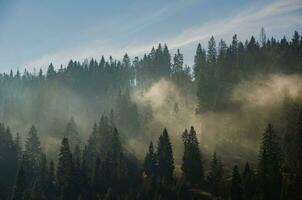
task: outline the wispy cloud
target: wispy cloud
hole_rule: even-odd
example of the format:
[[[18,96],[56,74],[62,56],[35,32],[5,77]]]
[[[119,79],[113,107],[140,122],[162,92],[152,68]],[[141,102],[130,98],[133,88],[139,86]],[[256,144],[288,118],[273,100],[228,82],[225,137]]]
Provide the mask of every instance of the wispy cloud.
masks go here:
[[[196,26],[185,29],[181,33],[173,35],[168,38],[158,38],[142,43],[123,43],[117,44],[112,40],[99,44],[90,44],[73,49],[66,49],[53,53],[47,54],[35,60],[26,63],[25,66],[32,67],[46,66],[51,62],[58,64],[67,63],[69,59],[74,59],[81,60],[92,57],[98,58],[102,55],[108,56],[111,55],[118,59],[126,52],[131,55],[141,55],[159,42],[163,42],[169,45],[170,49],[174,49],[189,45],[193,43],[204,42],[212,35],[219,37],[224,37],[232,34],[237,33],[243,37],[247,37],[254,33],[259,31],[262,26],[266,27],[270,30],[281,31],[286,31],[289,27],[294,26],[302,27],[301,15],[302,5],[302,0],[277,0],[260,8],[258,7],[251,7],[230,16],[221,19],[210,21],[201,25]],[[159,20],[165,13],[169,12],[170,7],[159,10],[158,12],[146,17],[152,21],[149,23],[155,22],[154,19]],[[148,28],[147,25],[142,25],[142,20],[138,20],[140,25],[138,28]]]

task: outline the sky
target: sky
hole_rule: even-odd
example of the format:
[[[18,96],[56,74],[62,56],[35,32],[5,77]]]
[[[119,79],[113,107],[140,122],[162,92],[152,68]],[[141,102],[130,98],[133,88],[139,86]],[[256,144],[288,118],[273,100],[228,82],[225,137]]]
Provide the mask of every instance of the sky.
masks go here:
[[[9,72],[10,68],[15,71],[27,68],[31,71],[41,68],[46,69],[51,62],[58,68],[61,64],[66,65],[70,59],[82,61],[86,58],[92,58],[100,59],[103,54],[107,58],[111,55],[116,59],[121,59],[126,52],[132,58],[143,55],[151,50],[152,46],[156,46],[160,43],[167,43],[172,56],[178,48],[184,55],[185,63],[191,66],[198,43],[202,44],[207,49],[207,42],[213,34],[217,43],[221,38],[230,43],[233,35],[237,34],[239,39],[244,41],[253,35],[258,39],[261,27],[265,28],[267,37],[274,37],[279,39],[284,36],[291,38],[295,30],[302,32],[302,0],[173,0],[154,0],[150,1],[142,0],[30,0],[0,0],[0,72]]]

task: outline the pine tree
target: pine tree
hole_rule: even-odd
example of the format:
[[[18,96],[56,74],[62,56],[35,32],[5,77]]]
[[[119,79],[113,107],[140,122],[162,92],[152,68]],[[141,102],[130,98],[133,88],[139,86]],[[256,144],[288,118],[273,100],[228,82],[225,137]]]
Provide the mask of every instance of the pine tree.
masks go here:
[[[198,45],[194,59],[194,75],[195,81],[199,81],[200,76],[204,74],[202,74],[204,69],[204,68],[206,64],[206,54],[204,50],[203,51],[202,47],[200,43]]]
[[[56,189],[55,174],[55,169],[53,161],[51,161],[49,165],[49,168],[47,178],[46,190],[45,191],[47,199],[52,200],[54,200],[56,197],[57,193]]]
[[[89,135],[88,143],[84,150],[83,157],[85,157],[85,161],[87,165],[87,170],[91,172],[93,171],[93,167],[94,167],[98,152],[97,148],[98,143],[100,143],[98,133],[98,127],[96,123],[94,123],[92,132],[90,136]]]
[[[73,117],[72,117],[68,123],[66,127],[65,133],[65,137],[69,138],[68,139],[71,150],[74,150],[76,146],[80,144],[80,141],[79,134],[77,126]]]
[[[73,181],[75,184],[75,194],[74,194],[77,198],[80,194],[81,188],[81,150],[78,144],[77,146],[76,144],[75,149],[73,154],[74,172],[73,177]]]
[[[5,126],[4,125],[0,123],[0,176],[0,199],[6,199],[9,194],[11,193],[11,188],[15,182],[14,177],[16,176],[18,169],[18,156],[17,152],[16,145],[14,142],[9,128],[5,128]]]
[[[210,190],[213,195],[218,196],[220,193],[220,189],[222,178],[222,171],[223,173],[222,165],[221,161],[217,158],[216,153],[217,152],[214,152],[213,157],[211,162],[210,171],[208,176],[207,179],[209,187]]]
[[[37,134],[37,131],[34,125],[30,128],[29,134],[28,132],[28,137],[25,144],[24,161],[24,168],[26,172],[28,175],[28,184],[31,185],[37,176],[40,170],[40,166],[42,159],[42,153],[41,146],[39,138]]]
[[[163,56],[162,60],[163,64],[163,74],[165,77],[169,77],[169,76],[171,72],[171,56],[169,52],[168,46],[165,43],[164,45],[163,52]]]
[[[174,55],[172,69],[172,74],[174,74],[181,73],[183,69],[183,55],[181,54],[179,49],[177,49],[177,53]]]
[[[26,187],[25,173],[23,167],[24,166],[21,166],[18,172],[17,177],[16,183],[14,187],[13,195],[12,196],[12,200],[25,200],[27,195],[26,192]]]
[[[91,199],[92,192],[90,191],[94,191],[91,188],[91,182],[89,178],[90,178],[88,172],[87,161],[87,157],[85,155],[85,150],[84,148],[82,163],[81,163],[80,180],[80,188],[81,194],[80,199]]]
[[[280,194],[282,182],[282,178],[280,169],[281,167],[281,150],[277,138],[276,134],[273,129],[271,124],[269,124],[266,130],[263,135],[260,153],[260,158],[258,170],[258,174],[260,183],[259,185],[258,192],[259,198],[268,200],[272,199],[276,199],[280,198]]]
[[[174,163],[172,147],[168,133],[166,128],[165,128],[162,135],[160,135],[158,142],[157,150],[158,166],[158,172],[160,177],[162,181],[170,183],[173,179],[174,165]]]
[[[199,145],[194,127],[192,126],[189,133],[185,130],[182,136],[182,137],[184,144],[184,151],[182,167],[181,168],[183,172],[183,174],[188,182],[192,184],[200,184],[203,182],[204,176],[203,168],[200,150],[199,149]]]
[[[255,196],[256,188],[256,182],[255,175],[253,171],[250,167],[248,161],[245,166],[245,168],[242,176],[242,180],[244,193],[245,199],[249,200],[253,200]]]
[[[152,181],[155,177],[157,172],[157,164],[156,153],[155,155],[153,144],[151,140],[149,147],[149,149],[144,160],[144,171],[148,178],[150,178]]]
[[[68,139],[67,138],[63,138],[61,147],[59,155],[59,158],[57,172],[57,178],[58,188],[60,195],[60,199],[64,200],[73,199],[75,198],[74,191],[74,168],[73,164],[72,155],[70,151]]]
[[[102,171],[103,170],[101,160],[98,158],[97,157],[95,165],[93,178],[92,182],[93,198],[97,198],[99,196],[106,191],[105,190],[106,186],[105,181],[109,181],[108,179],[106,180],[104,180],[105,176],[103,176]],[[110,176],[106,177],[108,178]],[[105,174],[107,175],[109,174]]]
[[[114,187],[118,186],[116,185],[120,186],[118,182],[122,181],[126,178],[127,174],[127,167],[125,162],[125,158],[123,152],[123,150],[119,135],[118,131],[115,127],[112,133],[111,145],[110,143],[111,150],[110,150],[108,155],[110,155],[112,160],[113,172],[115,173],[114,175],[115,177],[113,181],[115,186]]]
[[[21,138],[19,133],[17,133],[14,141],[15,144],[18,157],[18,163],[20,163],[22,159],[23,155],[23,151],[21,142]]]
[[[207,62],[209,66],[214,67],[216,63],[217,55],[216,43],[214,38],[212,35],[208,43],[207,61]]]
[[[111,138],[112,127],[110,127],[108,119],[106,116],[102,115],[99,124],[98,129],[97,133],[98,132],[96,139],[97,144],[96,145],[98,152],[101,157],[105,157],[107,154],[109,149],[105,147],[109,144],[110,144]]]
[[[233,169],[232,176],[232,181],[231,190],[230,199],[233,200],[243,200],[244,198],[243,194],[243,190],[242,186],[241,177],[239,172],[238,167],[236,164]]]
[[[56,73],[56,70],[55,72],[54,67],[52,63],[51,63],[48,68],[47,73],[47,79],[53,79],[55,77]]]
[[[46,199],[47,180],[48,178],[48,169],[46,156],[47,155],[43,154],[42,155],[40,166],[40,169],[36,179],[34,181],[33,188],[32,186],[30,197],[31,200],[37,200]]]

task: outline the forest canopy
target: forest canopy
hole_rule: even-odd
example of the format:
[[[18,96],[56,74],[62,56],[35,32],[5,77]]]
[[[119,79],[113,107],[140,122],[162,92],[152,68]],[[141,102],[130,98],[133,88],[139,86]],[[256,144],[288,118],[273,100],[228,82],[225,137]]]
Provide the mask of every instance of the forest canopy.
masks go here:
[[[93,59],[82,61],[71,60],[66,66],[54,66],[51,62],[46,71],[31,72],[26,70],[22,73],[18,70],[0,74],[0,187],[0,199],[20,200],[25,199],[200,199],[213,199],[217,198],[237,200],[250,199],[299,199],[301,192],[298,187],[302,179],[301,143],[302,139],[302,37],[296,30],[290,39],[267,38],[263,28],[258,41],[253,35],[249,40],[239,41],[236,34],[229,45],[223,40],[218,41],[212,35],[207,46],[197,45],[193,66],[184,65],[184,57],[179,48],[172,56],[167,44],[160,44],[145,55],[131,59],[126,52],[121,61],[111,57],[107,60],[103,57],[99,60]]]

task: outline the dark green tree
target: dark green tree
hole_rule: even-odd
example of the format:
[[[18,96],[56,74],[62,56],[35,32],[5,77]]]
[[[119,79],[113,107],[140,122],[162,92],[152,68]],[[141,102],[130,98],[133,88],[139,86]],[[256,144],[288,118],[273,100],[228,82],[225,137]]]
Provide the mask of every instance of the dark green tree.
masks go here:
[[[60,149],[59,158],[57,170],[57,180],[59,193],[60,199],[65,200],[74,199],[75,197],[74,188],[75,190],[74,177],[74,169],[72,155],[70,151],[68,139],[67,138],[63,138],[61,147]]]
[[[243,190],[241,178],[237,165],[235,165],[233,169],[232,176],[232,181],[230,197],[231,200],[244,200]]]
[[[220,195],[220,189],[222,180],[223,170],[221,161],[217,158],[216,153],[217,152],[214,152],[210,167],[210,171],[207,178],[208,184],[210,190],[213,195],[218,196]]]
[[[257,183],[256,182],[256,178],[254,172],[250,167],[248,161],[245,166],[245,168],[242,177],[242,181],[244,193],[245,199],[249,200],[253,200],[255,196]]]
[[[43,154],[42,155],[39,172],[36,179],[34,181],[31,191],[30,198],[31,200],[35,200],[46,199],[47,180],[48,178],[48,169],[46,156],[47,155]]]
[[[76,146],[80,144],[80,141],[79,134],[77,126],[73,117],[72,117],[68,123],[67,124],[65,132],[65,137],[69,138],[68,139],[71,150],[74,150]]]
[[[259,184],[258,191],[258,195],[260,199],[265,199],[267,200],[280,198],[280,193],[282,185],[281,166],[281,149],[279,145],[277,136],[270,123],[263,135],[261,147],[260,152],[260,157],[258,171]]]
[[[174,166],[174,161],[172,147],[168,133],[166,128],[165,128],[162,135],[160,135],[158,142],[157,150],[158,168],[158,173],[162,181],[169,183],[170,182],[173,180]]]
[[[26,182],[25,173],[23,167],[24,166],[21,166],[18,172],[15,186],[14,187],[12,198],[12,200],[25,200],[27,196],[26,187],[27,189]]]
[[[52,63],[51,63],[48,68],[47,73],[47,79],[53,79],[56,75],[56,70],[55,72],[54,67]]]
[[[45,191],[47,199],[51,200],[55,200],[57,195],[55,175],[55,171],[54,162],[52,161],[50,161],[48,173],[46,186],[46,190]]]
[[[20,134],[18,133],[17,132],[14,142],[15,144],[18,157],[18,161],[19,165],[22,160],[23,154],[23,150],[21,140]]]
[[[203,74],[204,69],[206,65],[206,53],[204,49],[202,47],[200,43],[199,43],[197,47],[196,53],[194,59],[194,75],[195,81],[198,81],[201,75],[202,76],[206,74]]]
[[[28,137],[25,144],[24,161],[24,171],[25,169],[27,176],[28,174],[27,180],[29,185],[31,185],[40,172],[40,165],[42,162],[42,153],[40,141],[37,132],[37,130],[34,125],[30,128],[28,135]]]
[[[82,158],[81,154],[81,150],[78,144],[77,146],[76,144],[75,149],[73,155],[73,162],[74,168],[73,177],[73,181],[75,185],[74,184],[75,189],[74,187],[75,194],[74,195],[78,198],[80,196],[81,188],[81,162],[82,162],[81,158]]]
[[[203,183],[204,179],[204,175],[202,161],[199,145],[194,127],[192,126],[189,133],[188,134],[187,128],[184,132],[182,136],[183,141],[184,145],[184,152],[182,165],[181,167],[183,174],[188,182],[192,184],[199,184]]]
[[[152,141],[151,140],[148,151],[144,160],[144,171],[148,178],[150,178],[152,180],[154,179],[157,173],[157,163],[156,152],[155,154],[154,149]]]
[[[18,169],[18,156],[17,152],[16,145],[14,142],[9,128],[5,128],[5,126],[4,125],[0,123],[0,176],[0,199],[6,199],[11,192],[11,188],[15,182],[14,176],[15,177],[16,176]]]

